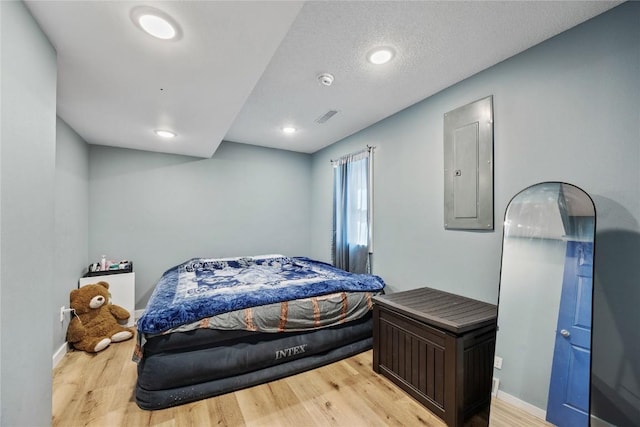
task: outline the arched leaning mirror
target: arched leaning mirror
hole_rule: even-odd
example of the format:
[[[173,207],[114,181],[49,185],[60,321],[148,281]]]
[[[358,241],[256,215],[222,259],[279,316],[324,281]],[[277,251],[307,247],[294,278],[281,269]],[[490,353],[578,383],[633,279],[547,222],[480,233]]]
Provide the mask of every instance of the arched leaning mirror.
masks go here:
[[[541,419],[558,426],[589,426],[593,257],[596,216],[593,202],[589,195],[576,186],[558,182],[545,182],[527,188],[515,196],[507,207],[505,218],[498,312],[498,330],[496,344],[496,362],[502,366],[494,369],[494,376],[498,381],[498,399],[519,407]]]

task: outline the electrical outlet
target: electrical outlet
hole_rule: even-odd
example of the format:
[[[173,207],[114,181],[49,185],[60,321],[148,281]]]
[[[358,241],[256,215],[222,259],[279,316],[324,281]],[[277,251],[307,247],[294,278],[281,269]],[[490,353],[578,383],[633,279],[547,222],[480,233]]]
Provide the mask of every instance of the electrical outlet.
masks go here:
[[[67,313],[74,313],[74,309],[70,308],[65,308],[65,306],[61,306],[60,311],[60,321],[61,323],[64,322],[66,312]]]
[[[501,357],[495,356],[494,359],[494,367],[497,369],[501,369],[502,367],[502,363],[503,359]]]

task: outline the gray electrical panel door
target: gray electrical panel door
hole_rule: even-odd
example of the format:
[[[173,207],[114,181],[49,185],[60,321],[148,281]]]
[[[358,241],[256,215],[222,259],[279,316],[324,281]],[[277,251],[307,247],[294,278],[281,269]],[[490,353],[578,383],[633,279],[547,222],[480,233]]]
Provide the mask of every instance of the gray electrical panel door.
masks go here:
[[[493,119],[492,96],[489,96],[444,114],[444,228],[450,229],[494,230],[493,169]]]

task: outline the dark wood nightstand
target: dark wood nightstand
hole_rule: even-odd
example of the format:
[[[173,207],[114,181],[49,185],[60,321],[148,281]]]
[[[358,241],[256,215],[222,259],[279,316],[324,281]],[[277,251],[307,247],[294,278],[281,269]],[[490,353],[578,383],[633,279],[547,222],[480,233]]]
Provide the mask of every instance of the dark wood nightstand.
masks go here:
[[[497,306],[457,295],[429,288],[422,288],[374,297],[373,320],[373,370],[385,376],[446,422],[448,426],[460,426],[475,413],[486,408],[490,404],[497,321]]]

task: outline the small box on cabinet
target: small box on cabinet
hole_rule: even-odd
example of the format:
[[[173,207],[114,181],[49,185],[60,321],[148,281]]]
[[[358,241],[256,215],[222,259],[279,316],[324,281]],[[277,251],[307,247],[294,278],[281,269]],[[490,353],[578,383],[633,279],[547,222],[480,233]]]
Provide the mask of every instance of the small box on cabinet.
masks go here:
[[[118,266],[118,268],[110,268],[103,270],[97,269],[93,271],[92,266],[100,265],[97,263],[91,264],[88,268],[87,273],[82,277],[90,277],[108,275],[116,274],[129,273],[133,272],[133,263],[130,261],[122,261],[117,264],[112,264]]]

